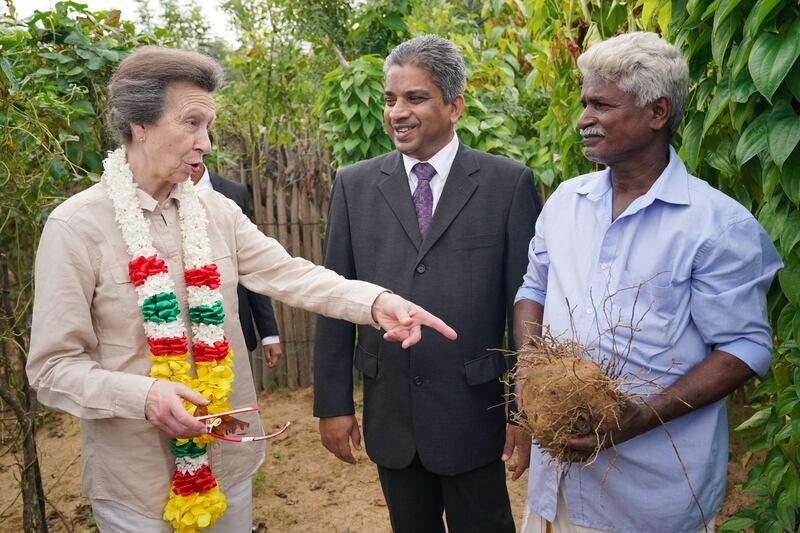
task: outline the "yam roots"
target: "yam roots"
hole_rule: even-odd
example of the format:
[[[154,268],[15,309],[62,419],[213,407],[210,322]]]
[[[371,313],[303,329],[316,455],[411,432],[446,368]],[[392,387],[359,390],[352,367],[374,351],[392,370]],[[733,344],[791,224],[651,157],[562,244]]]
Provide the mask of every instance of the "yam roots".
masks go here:
[[[629,400],[625,395],[619,392],[619,382],[609,377],[603,368],[588,358],[588,350],[572,340],[558,340],[546,333],[541,337],[535,337],[517,352],[515,379],[521,386],[522,410],[515,414],[516,422],[530,433],[537,444],[556,461],[569,463],[579,460],[567,446],[567,439],[574,437],[583,437],[595,434],[598,438],[598,446],[589,458],[589,463],[602,448],[606,433],[618,427],[621,414]]]

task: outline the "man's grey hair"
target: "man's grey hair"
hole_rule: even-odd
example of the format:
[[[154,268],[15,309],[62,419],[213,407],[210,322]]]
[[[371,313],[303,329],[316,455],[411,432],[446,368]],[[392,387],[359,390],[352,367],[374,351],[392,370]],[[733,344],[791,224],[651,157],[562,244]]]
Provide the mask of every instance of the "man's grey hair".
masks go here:
[[[449,40],[433,35],[424,35],[404,42],[397,46],[386,58],[383,69],[384,79],[390,67],[412,65],[426,69],[431,75],[431,81],[442,91],[444,101],[449,104],[459,95],[463,94],[465,83],[465,65],[460,50]]]
[[[615,83],[624,91],[636,96],[638,106],[646,106],[661,97],[669,98],[672,108],[668,123],[670,135],[675,133],[680,125],[686,104],[688,92],[688,66],[680,49],[669,43],[657,34],[649,32],[633,32],[617,36],[593,45],[578,58],[577,65],[584,77],[590,74],[597,75],[606,80]]]

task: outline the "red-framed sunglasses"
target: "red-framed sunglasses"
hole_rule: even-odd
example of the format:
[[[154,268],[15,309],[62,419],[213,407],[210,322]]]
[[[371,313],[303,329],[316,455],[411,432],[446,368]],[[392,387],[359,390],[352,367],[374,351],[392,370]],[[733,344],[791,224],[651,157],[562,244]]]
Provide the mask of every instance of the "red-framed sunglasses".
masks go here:
[[[248,428],[250,424],[234,417],[233,415],[250,412],[254,412],[259,410],[258,406],[249,406],[224,412],[204,415],[195,418],[199,421],[204,421],[209,434],[217,439],[230,442],[246,443],[255,442],[272,439],[284,433],[291,424],[290,420],[279,430],[271,434],[258,436],[242,436]]]

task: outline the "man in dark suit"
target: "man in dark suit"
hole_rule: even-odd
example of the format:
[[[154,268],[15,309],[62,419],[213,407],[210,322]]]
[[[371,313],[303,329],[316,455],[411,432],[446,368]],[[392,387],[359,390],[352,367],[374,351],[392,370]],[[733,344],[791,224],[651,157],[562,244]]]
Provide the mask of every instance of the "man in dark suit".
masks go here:
[[[269,368],[275,368],[280,360],[282,353],[277,325],[273,308],[269,297],[252,292],[240,285],[237,288],[239,304],[239,316],[247,348],[251,353],[261,343],[265,362]],[[192,175],[192,179],[199,190],[206,189],[214,189],[235,202],[246,216],[252,218],[250,206],[250,196],[246,186],[210,172],[203,165],[200,170]],[[256,336],[256,328],[259,336]]]
[[[351,363],[364,374],[364,424],[367,453],[377,466],[395,533],[444,532],[441,512],[445,512],[449,532],[514,532],[503,465],[517,448],[517,464],[509,466],[515,480],[526,470],[531,439],[518,427],[507,424],[502,376],[507,371],[507,357],[501,350],[506,326],[510,323],[514,297],[526,266],[526,250],[533,233],[538,204],[530,170],[517,162],[480,152],[459,143],[454,127],[464,108],[464,64],[458,49],[448,40],[428,35],[402,43],[389,55],[384,66],[386,129],[398,150],[340,170],[334,183],[326,241],[325,265],[348,278],[376,282],[432,311],[453,326],[459,336],[455,343],[433,333],[408,350],[383,341],[380,332],[339,321],[320,317],[316,333],[314,415],[320,417],[321,442],[341,460],[354,463],[350,442],[360,450],[361,433],[354,415]]]

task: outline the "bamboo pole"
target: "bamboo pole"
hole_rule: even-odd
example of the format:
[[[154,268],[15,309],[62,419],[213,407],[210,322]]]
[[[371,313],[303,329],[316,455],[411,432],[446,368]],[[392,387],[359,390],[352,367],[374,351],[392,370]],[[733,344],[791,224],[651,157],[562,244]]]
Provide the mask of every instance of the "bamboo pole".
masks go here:
[[[298,386],[306,386],[310,384],[309,373],[309,356],[307,348],[307,335],[306,318],[307,312],[298,308],[294,308],[293,314],[295,333],[295,339],[297,351]],[[295,256],[302,256],[303,252],[301,240],[302,230],[302,221],[300,215],[300,195],[297,182],[292,183],[291,192],[291,202],[290,206],[291,220],[291,229],[290,234],[292,246],[291,247],[291,253]]]
[[[262,220],[264,215],[263,213],[264,209],[262,201],[261,168],[261,162],[255,153],[257,148],[254,146],[253,164],[250,174],[251,178],[250,182],[251,188],[253,212],[254,217],[257,224]],[[266,160],[268,154],[264,153],[263,154],[262,160]]]
[[[297,356],[295,326],[292,315],[292,311],[289,306],[281,305],[284,324],[285,345],[285,356],[287,379],[287,386],[291,389],[298,388],[298,381]],[[276,192],[278,228],[278,234],[279,240],[284,247],[289,249],[289,241],[286,204],[286,191],[285,186],[287,169],[283,163],[284,158],[278,156],[278,172]]]

